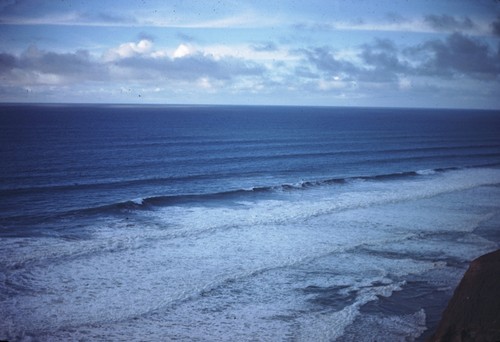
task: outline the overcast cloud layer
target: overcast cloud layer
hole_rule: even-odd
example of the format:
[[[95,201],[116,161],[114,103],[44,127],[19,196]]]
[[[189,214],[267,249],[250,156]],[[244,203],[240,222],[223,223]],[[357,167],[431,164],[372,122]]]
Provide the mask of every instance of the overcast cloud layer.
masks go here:
[[[211,2],[187,1],[61,2],[5,1],[0,4],[0,102],[62,102],[267,104],[429,107],[458,107],[500,109],[500,2],[492,0],[450,1],[272,1],[225,1]]]

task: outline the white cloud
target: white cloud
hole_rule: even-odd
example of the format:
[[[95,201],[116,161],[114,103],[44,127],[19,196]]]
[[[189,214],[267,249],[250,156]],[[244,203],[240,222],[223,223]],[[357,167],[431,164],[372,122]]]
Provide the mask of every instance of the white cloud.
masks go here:
[[[412,87],[412,82],[409,78],[403,77],[401,77],[398,83],[399,89],[404,90],[410,90]]]
[[[184,44],[180,44],[174,52],[173,54],[173,58],[181,58],[193,53],[193,48],[192,48],[189,46]]]
[[[36,72],[34,74],[36,81],[37,84],[50,85],[58,85],[64,83],[63,77],[62,76],[50,73],[40,73]]]
[[[349,83],[346,82],[341,80],[338,76],[336,76],[326,80],[322,79],[318,81],[318,89],[320,90],[327,91],[335,89],[343,89],[349,86]]]
[[[419,20],[406,20],[408,21],[396,22],[338,22],[332,23],[331,28],[338,30],[349,30],[372,31],[393,31],[400,32],[398,31],[409,32],[430,32],[434,31],[430,26]]]
[[[130,42],[124,43],[120,45],[116,48],[113,48],[109,50],[104,54],[103,59],[106,61],[111,61],[124,58],[131,57],[138,55],[143,55],[149,53],[151,50],[153,45],[151,41],[147,39],[141,39],[138,43]]]
[[[217,90],[223,86],[221,82],[215,82],[207,77],[201,77],[203,78],[199,78],[196,82],[196,86],[206,91],[211,93],[215,93]]]
[[[166,51],[162,50],[159,50],[151,52],[150,56],[154,58],[164,58],[168,56],[168,53]]]

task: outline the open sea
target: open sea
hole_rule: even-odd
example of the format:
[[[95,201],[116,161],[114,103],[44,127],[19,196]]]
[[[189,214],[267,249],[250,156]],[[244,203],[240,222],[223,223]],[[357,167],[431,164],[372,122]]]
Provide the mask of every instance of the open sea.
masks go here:
[[[471,260],[500,246],[500,111],[409,109],[244,106],[2,105],[0,112],[0,341],[423,341],[431,332]]]

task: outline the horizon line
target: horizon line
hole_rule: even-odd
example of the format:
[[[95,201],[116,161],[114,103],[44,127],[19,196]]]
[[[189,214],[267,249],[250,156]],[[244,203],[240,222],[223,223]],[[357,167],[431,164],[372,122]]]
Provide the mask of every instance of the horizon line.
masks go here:
[[[0,102],[0,106],[10,106],[8,105],[20,106],[24,105],[29,106],[67,106],[120,107],[204,107],[280,107],[325,108],[355,108],[378,109],[394,109],[417,110],[469,110],[492,111],[500,111],[500,108],[457,107],[451,107],[399,106],[377,106],[355,105],[328,105],[292,104],[288,105],[284,104],[249,104],[209,103],[152,103],[122,102],[51,102],[18,102],[12,101]]]

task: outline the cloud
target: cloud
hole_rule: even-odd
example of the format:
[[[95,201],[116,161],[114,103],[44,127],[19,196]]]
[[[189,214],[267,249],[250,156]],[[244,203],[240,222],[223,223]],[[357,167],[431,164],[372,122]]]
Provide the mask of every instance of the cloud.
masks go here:
[[[151,41],[142,40],[136,43],[125,43],[114,49],[109,50],[103,58],[94,57],[87,51],[83,50],[67,53],[59,53],[41,50],[33,45],[19,55],[7,53],[0,53],[0,78],[4,84],[15,86],[29,86],[46,84],[57,85],[74,85],[89,82],[100,82],[104,84],[109,84],[123,82],[148,83],[167,82],[171,80],[179,80],[189,82],[196,82],[206,88],[208,84],[215,80],[233,81],[242,77],[264,77],[267,70],[264,66],[254,61],[230,56],[215,57],[200,51],[196,51],[185,45],[181,44],[171,57],[153,50]]]
[[[280,23],[276,13],[270,14],[256,10],[253,4],[240,4],[232,0],[212,2],[206,1],[187,2],[177,1],[164,2],[152,1],[128,1],[118,6],[112,1],[53,1],[19,0],[7,2],[0,0],[0,23],[15,25],[68,25],[112,27],[138,27],[191,28],[258,28],[274,26]]]
[[[229,80],[237,78],[241,76],[255,76],[262,75],[265,71],[264,67],[254,62],[232,57],[227,57],[216,59],[209,55],[204,55],[201,51],[172,58],[155,58],[144,56],[137,56],[123,59],[114,63],[116,66],[125,70],[135,78],[147,78],[154,79],[158,78],[168,79],[191,80],[197,80],[201,78],[207,78],[223,80]]]
[[[137,20],[131,16],[123,16],[110,13],[102,12],[77,12],[77,18],[78,22],[82,23],[86,23],[96,25],[132,25],[137,24]]]
[[[303,49],[298,51],[304,54],[307,58],[308,62],[313,66],[319,71],[329,76],[336,76],[340,74],[353,74],[357,73],[357,69],[352,63],[348,61],[344,61],[335,57],[333,50],[328,47],[324,46],[322,47],[318,47],[311,49]]]
[[[384,18],[383,20],[363,20],[359,19],[355,20],[339,20],[326,22],[300,22],[293,25],[292,27],[298,32],[310,31],[315,32],[342,31],[361,31],[402,32],[427,32],[432,31],[429,26],[418,20],[409,20],[392,13]]]
[[[150,52],[152,47],[152,41],[147,39],[143,39],[136,43],[132,42],[122,43],[119,47],[111,49],[106,52],[103,57],[107,61],[111,61],[143,54]]]
[[[298,32],[302,32],[306,31],[315,32],[341,31],[396,32],[433,33],[447,33],[462,32],[475,35],[487,35],[491,34],[490,28],[480,22],[476,22],[468,16],[461,17],[449,15],[436,15],[432,14],[428,15],[410,17],[406,17],[394,12],[390,12],[380,18],[350,19],[339,19],[327,22],[321,21],[304,21],[293,24],[292,27]]]
[[[139,32],[137,36],[140,42],[142,40],[147,40],[151,42],[154,42],[156,38],[154,35],[147,32],[142,31],[140,32]]]
[[[167,94],[178,98],[192,98],[199,102],[206,95],[217,96],[250,93],[255,94],[263,92],[269,78],[268,68],[252,60],[229,56],[221,56],[215,57],[202,51],[197,51],[174,58],[172,54],[161,55],[147,44],[138,42],[134,44],[123,43],[113,52],[120,56],[115,59],[106,59],[84,50],[62,53],[42,50],[33,45],[20,54],[0,52],[0,97],[9,101],[92,101],[102,102],[111,101],[137,102],[139,93],[142,100],[165,102]]]
[[[189,47],[190,46],[184,44],[180,44],[174,52],[173,55],[174,58],[181,58],[186,56],[192,53],[193,51],[193,49]]]
[[[137,21],[144,26],[181,28],[190,29],[194,29],[213,28],[217,29],[226,28],[253,28],[272,27],[281,24],[280,20],[275,16],[256,12],[252,10],[245,10],[221,15],[208,15],[201,20],[198,18],[193,18],[185,12],[184,16],[175,21],[161,17],[155,19],[147,18],[138,18]],[[236,3],[235,1],[231,7],[233,7]]]
[[[399,46],[394,40],[375,38],[369,43],[353,46],[346,50],[339,50],[327,45],[315,46],[288,51],[285,47],[277,48],[272,42],[263,42],[257,45],[193,46],[187,43],[167,48],[157,48],[152,40],[143,37],[139,40],[120,44],[108,50],[101,57],[83,49],[65,53],[42,50],[33,45],[20,54],[0,53],[0,93],[13,94],[16,88],[20,99],[28,94],[45,94],[58,91],[67,94],[98,94],[101,88],[116,96],[130,96],[140,88],[143,100],[149,90],[160,102],[166,91],[188,97],[204,94],[259,94],[272,100],[270,93],[292,98],[305,91],[312,97],[317,98],[326,94],[338,99],[371,98],[384,94],[394,96],[403,95],[410,99],[412,94],[423,96],[427,90],[431,94],[431,88],[454,87],[454,83],[491,85],[498,89],[500,70],[500,53],[486,43],[486,39],[455,33],[441,39],[434,39],[410,46]],[[129,93],[117,92],[122,86],[132,89]]]
[[[303,89],[313,92],[318,90],[338,95],[340,91],[349,98],[357,94],[372,97],[378,93],[393,94],[393,97],[402,92],[422,95],[427,91],[431,94],[437,91],[430,88],[452,87],[456,79],[460,79],[461,84],[481,81],[482,87],[488,85],[498,89],[500,73],[500,52],[495,51],[482,40],[458,33],[454,33],[443,39],[434,39],[408,47],[399,46],[389,39],[374,39],[371,43],[359,45],[354,54],[342,54],[327,46],[307,48],[295,51],[305,58],[291,71],[302,84]]]
[[[22,85],[27,86],[39,84],[69,84],[82,81],[106,80],[107,71],[107,67],[99,63],[95,63],[88,52],[84,50],[79,50],[73,53],[58,53],[39,50],[36,46],[31,46],[19,56],[5,53],[0,54],[0,76],[4,82],[13,85]]]
[[[270,52],[277,51],[278,49],[277,45],[273,42],[264,42],[266,43],[257,44],[252,46],[252,48],[254,51],[261,52]]]
[[[183,41],[188,42],[196,42],[198,40],[195,36],[189,35],[183,32],[177,32],[176,36]]]
[[[307,58],[308,62],[321,74],[323,78],[341,78],[342,80],[383,83],[397,81],[400,75],[408,72],[409,68],[408,64],[400,58],[400,54],[398,48],[392,41],[385,39],[376,39],[372,44],[363,44],[358,51],[356,58],[358,62],[355,62],[338,57],[334,51],[327,47],[321,47],[302,51]],[[300,65],[295,71],[298,76],[305,77],[314,78],[316,74],[306,67]]]
[[[301,78],[306,78],[315,79],[319,78],[319,75],[311,70],[310,68],[302,65],[295,67],[294,71],[295,75]]]
[[[74,25],[99,26],[127,26],[139,24],[137,20],[133,15],[128,15],[126,11],[120,11],[124,14],[116,14],[120,12],[113,8],[113,3],[99,2],[99,11],[89,10],[90,6],[84,2],[80,3],[72,1],[48,1],[26,0],[15,0],[0,6],[0,23],[4,23],[16,25]]]
[[[428,75],[438,75],[451,77],[464,76],[479,79],[496,79],[500,74],[500,54],[491,50],[490,47],[481,41],[459,33],[454,33],[446,38],[446,40],[436,40],[428,41],[416,47],[408,49],[407,54],[417,54],[425,59],[414,71]]]
[[[4,74],[10,71],[17,65],[18,61],[16,57],[10,54],[6,53],[0,53],[0,75]]]
[[[466,17],[459,19],[449,15],[428,15],[424,17],[424,21],[432,28],[438,31],[457,31],[470,30],[475,29],[476,25],[470,18]]]
[[[394,43],[387,39],[376,39],[374,43],[362,45],[360,56],[366,66],[362,72],[360,72],[360,79],[370,81],[383,82],[394,81],[398,79],[398,74],[403,74],[409,72],[409,67],[407,63],[401,59],[398,49]]]
[[[500,53],[493,50],[481,40],[459,33],[454,33],[441,40],[429,40],[421,44],[401,49],[389,40],[376,39],[373,43],[363,45],[359,54],[364,64],[362,67],[358,68],[358,80],[366,80],[380,82],[401,80],[402,77],[411,76],[430,76],[436,79],[441,78],[449,78],[466,77],[474,79],[489,80],[497,79],[500,75]]]
[[[105,9],[97,11],[88,9],[89,7],[85,2],[79,3],[72,1],[47,1],[25,0],[16,0],[4,6],[0,6],[0,23],[16,25],[74,25],[99,26],[127,26],[137,24],[137,20],[132,16],[119,14],[110,5],[105,2],[100,2],[98,7]]]
[[[493,21],[491,25],[492,33],[495,35],[500,37],[500,16],[496,16],[498,17]]]

